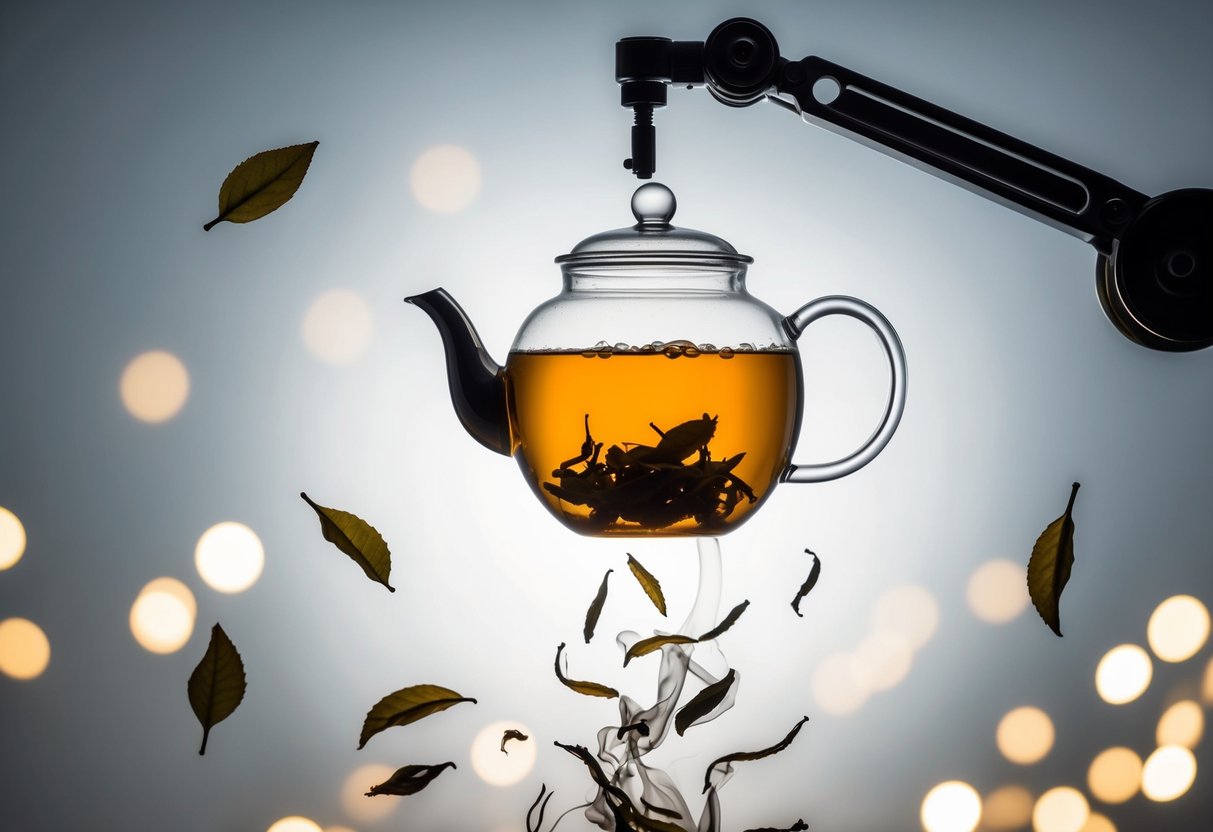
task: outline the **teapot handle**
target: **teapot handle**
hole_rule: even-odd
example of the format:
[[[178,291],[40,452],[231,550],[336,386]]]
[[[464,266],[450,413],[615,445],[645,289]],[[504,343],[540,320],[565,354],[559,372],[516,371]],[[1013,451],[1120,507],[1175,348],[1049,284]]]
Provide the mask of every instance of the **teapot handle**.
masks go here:
[[[828,463],[803,465],[789,464],[780,477],[781,482],[822,482],[840,478],[855,472],[870,462],[884,449],[897,428],[903,413],[906,398],[907,370],[906,358],[900,339],[889,321],[874,307],[856,298],[844,296],[828,296],[811,301],[783,320],[784,326],[794,339],[798,339],[804,330],[814,321],[827,316],[839,314],[846,315],[864,322],[875,332],[883,347],[889,362],[891,374],[891,389],[883,417],[878,427],[864,445],[847,457]]]

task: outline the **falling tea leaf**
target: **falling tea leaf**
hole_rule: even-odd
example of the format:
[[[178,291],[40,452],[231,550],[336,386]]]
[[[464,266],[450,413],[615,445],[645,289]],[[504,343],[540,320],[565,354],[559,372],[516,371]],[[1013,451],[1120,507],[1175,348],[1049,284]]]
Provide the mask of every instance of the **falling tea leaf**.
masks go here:
[[[463,702],[477,703],[477,699],[464,697],[452,690],[436,685],[424,684],[403,688],[381,699],[367,714],[361,733],[358,748],[363,748],[370,738],[389,727],[407,725]]]
[[[554,792],[547,792],[546,785],[541,783],[541,789],[536,799],[528,811],[526,819],[526,824],[527,832],[539,832],[542,826],[544,814],[549,803],[554,795]],[[532,818],[537,808],[539,809],[538,818]]]
[[[199,754],[205,753],[211,728],[231,715],[242,701],[246,690],[246,678],[242,659],[233,644],[217,622],[212,629],[210,641],[202,659],[192,673],[188,681],[187,691],[190,704],[203,729],[203,736]]]
[[[1072,512],[1080,484],[1075,482],[1064,514],[1051,523],[1041,534],[1034,545],[1028,565],[1027,580],[1030,597],[1040,616],[1055,634],[1060,637],[1059,603],[1061,595],[1070,577],[1074,559],[1073,539],[1074,527]]]
[[[500,752],[509,755],[505,747],[506,743],[511,740],[516,740],[526,742],[529,738],[527,735],[516,729],[511,728],[504,731],[500,746]]]
[[[296,192],[303,180],[319,141],[261,152],[241,162],[226,176],[219,193],[219,215],[203,227],[207,231],[220,222],[246,223],[261,218],[285,204]]]
[[[660,584],[656,578],[647,570],[629,553],[628,558],[628,566],[646,594],[663,617],[667,615],[666,603]]]
[[[391,568],[391,554],[386,542],[375,528],[351,513],[319,505],[310,499],[304,492],[299,495],[311,506],[319,517],[323,536],[360,566],[369,579],[382,584],[391,592],[396,591],[389,583]]]
[[[456,765],[452,761],[437,765],[407,765],[400,768],[386,781],[372,787],[365,796],[389,795],[404,796],[416,794],[426,787],[448,767],[455,769]]]
[[[807,596],[816,585],[820,574],[821,562],[819,557],[812,551],[806,548],[804,551],[808,554],[813,557],[814,561],[813,565],[807,578],[799,589],[797,594],[790,604],[798,617],[804,617],[799,608],[801,600]]]
[[[700,642],[713,640],[731,628],[736,622],[749,605],[750,601],[746,600],[733,608],[721,623],[698,638]]]
[[[632,659],[649,654],[666,646],[693,644],[697,643],[698,639],[685,635],[674,634],[670,635],[658,635],[639,640],[632,645],[625,654],[624,664],[625,668]]]
[[[783,739],[774,745],[756,752],[739,752],[723,756],[717,759],[710,764],[705,772],[704,793],[711,787],[711,776],[716,767],[723,765],[724,769],[722,773],[726,776],[732,771],[732,763],[742,761],[756,761],[783,751],[791,744],[804,724],[809,721],[809,717],[804,716]]]
[[[614,571],[609,568],[603,578],[596,596],[587,611],[583,631],[585,642],[589,644],[594,633],[607,596],[609,575]]]
[[[644,738],[650,736],[650,728],[645,720],[641,720],[634,724],[622,726],[617,730],[617,739],[622,740],[626,734],[633,731]]]
[[[613,816],[616,831],[635,830],[635,832],[686,832],[682,827],[668,822],[647,817],[635,807],[628,795],[621,789],[610,782],[597,760],[584,746],[563,744],[557,741],[554,744],[582,760],[595,783],[601,789]]]
[[[701,690],[690,702],[677,712],[675,719],[675,727],[679,736],[683,736],[688,728],[703,721],[711,721],[704,719],[719,707],[733,688],[736,676],[735,670],[730,669],[725,677]]]
[[[561,652],[567,646],[562,642],[557,649],[555,663],[555,673],[560,682],[570,689],[583,695],[601,697],[610,699],[619,697],[618,691],[610,687],[595,682],[570,680],[561,672],[560,663]]]

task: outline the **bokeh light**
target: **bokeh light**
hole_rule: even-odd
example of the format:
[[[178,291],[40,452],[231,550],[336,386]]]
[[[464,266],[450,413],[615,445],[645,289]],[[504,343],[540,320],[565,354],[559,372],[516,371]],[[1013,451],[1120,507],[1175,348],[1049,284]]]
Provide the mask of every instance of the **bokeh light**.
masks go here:
[[[1079,832],[1117,832],[1117,828],[1109,818],[1099,813],[1091,813],[1086,824],[1082,828]]]
[[[299,816],[289,816],[280,819],[274,823],[268,828],[267,832],[323,832],[320,826],[313,821],[305,817]]]
[[[122,402],[130,414],[140,421],[151,423],[159,423],[169,420],[178,414],[187,400],[190,388],[189,375],[183,363],[174,355],[166,351],[156,350],[140,354],[128,364],[121,375],[119,387]]]
[[[524,779],[533,769],[537,754],[537,743],[531,730],[520,723],[508,721],[498,721],[490,724],[478,733],[471,746],[470,757],[473,769],[482,780],[494,786],[510,786]],[[506,753],[501,752],[501,743],[504,733],[507,729],[516,729],[528,737],[527,741],[511,740],[505,745]]]
[[[475,156],[464,148],[453,145],[439,145],[428,149],[418,157],[411,169],[410,184],[413,195],[424,208],[437,213],[453,213],[468,207],[475,199],[480,191],[481,181],[480,166]]]
[[[366,352],[374,333],[374,323],[371,308],[365,299],[355,292],[345,289],[333,289],[322,294],[313,301],[305,313],[301,327],[303,341],[311,354],[325,363],[336,365],[350,364],[362,357]]]
[[[851,656],[852,671],[862,686],[872,691],[886,691],[895,687],[906,678],[911,667],[914,653],[909,641],[903,635],[886,631],[873,633],[862,641]]]
[[[1153,801],[1164,802],[1179,798],[1189,790],[1195,779],[1197,771],[1197,761],[1191,750],[1181,746],[1164,746],[1155,750],[1145,761],[1142,774],[1142,791],[1145,796]]]
[[[1017,785],[1006,785],[997,789],[985,798],[982,813],[982,829],[997,832],[1020,829],[1030,822],[1034,801],[1032,795],[1025,787]]]
[[[29,680],[39,677],[45,670],[50,660],[50,644],[45,634],[35,623],[23,618],[11,618],[0,622],[0,672],[15,679],[22,680]]]
[[[1030,601],[1022,565],[1003,559],[995,559],[984,564],[974,571],[967,584],[966,598],[970,611],[981,620],[995,624],[1007,623],[1019,615],[1027,606]]]
[[[828,714],[839,716],[851,714],[859,710],[869,697],[869,691],[864,682],[856,673],[851,655],[842,652],[829,655],[823,659],[814,672],[811,685],[813,696],[819,707]]]
[[[1124,747],[1113,747],[1103,751],[1094,758],[1088,770],[1087,780],[1089,789],[1094,797],[1106,804],[1119,804],[1127,801],[1140,791],[1143,765],[1141,758],[1131,749]]]
[[[939,606],[932,594],[925,588],[915,585],[903,585],[887,591],[877,600],[873,611],[871,624],[873,632],[889,632],[902,635],[914,650],[920,649],[934,636],[939,624]]]
[[[1139,645],[1125,644],[1116,647],[1106,653],[1099,663],[1096,670],[1095,684],[1100,697],[1110,704],[1125,704],[1138,698],[1148,687],[1152,678],[1152,665],[1149,655]]]
[[[324,828],[324,832],[357,832],[350,827],[337,825],[332,825]]]
[[[1209,705],[1213,705],[1213,658],[1211,658],[1205,670],[1202,687],[1202,699],[1205,704]]]
[[[1200,704],[1191,700],[1183,700],[1175,703],[1166,710],[1160,719],[1156,731],[1156,742],[1158,746],[1177,745],[1194,748],[1201,738],[1204,728],[1204,715]]]
[[[1147,625],[1147,637],[1149,645],[1158,658],[1167,662],[1181,662],[1195,655],[1204,645],[1208,638],[1210,630],[1210,617],[1207,608],[1196,598],[1186,595],[1169,597],[1159,605],[1152,614]]]
[[[188,641],[193,632],[196,619],[196,602],[192,592],[181,582],[172,578],[165,577],[152,580],[141,590],[131,608],[129,619],[130,628],[136,640],[144,649],[157,654],[169,654],[181,649]]]
[[[24,553],[27,542],[26,532],[23,525],[17,516],[5,507],[0,506],[0,571],[10,568],[20,560]]]
[[[1053,723],[1046,713],[1038,708],[1025,706],[1009,711],[1000,721],[996,730],[996,742],[1001,753],[1011,762],[1023,765],[1032,764],[1040,761],[1051,751],[1054,742],[1055,734]]]
[[[928,832],[973,832],[981,818],[982,810],[981,798],[973,787],[963,781],[949,781],[940,784],[931,789],[924,798],[921,808],[921,819],[923,827]]]
[[[340,798],[342,806],[348,815],[356,820],[368,823],[380,820],[393,812],[400,803],[398,796],[388,795],[365,796],[367,792],[374,786],[384,782],[392,776],[397,768],[381,763],[371,763],[363,765],[351,772],[342,785]]]
[[[1090,811],[1088,803],[1082,793],[1071,787],[1056,787],[1045,792],[1037,801],[1032,814],[1033,829],[1037,832],[1080,832],[1089,819]]]
[[[202,579],[215,590],[226,593],[237,593],[247,589],[260,577],[264,564],[264,551],[261,541],[253,531],[241,523],[226,521],[212,526],[200,537],[195,550],[195,564]]]

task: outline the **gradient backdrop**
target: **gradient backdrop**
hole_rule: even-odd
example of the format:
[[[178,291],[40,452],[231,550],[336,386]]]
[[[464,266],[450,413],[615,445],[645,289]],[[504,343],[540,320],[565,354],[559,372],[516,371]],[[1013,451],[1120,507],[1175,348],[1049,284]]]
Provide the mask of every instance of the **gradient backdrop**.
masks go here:
[[[443,285],[463,304],[500,360],[528,311],[560,288],[553,259],[593,232],[629,224],[628,116],[613,78],[613,42],[628,34],[700,39],[728,16],[752,15],[771,27],[787,57],[817,54],[985,122],[1151,193],[1213,184],[1213,7],[1203,0],[1025,2],[475,2],[16,3],[0,11],[0,502],[25,528],[24,557],[0,574],[0,619],[32,620],[50,643],[49,665],[29,681],[0,674],[0,828],[13,831],[106,829],[261,832],[285,816],[303,815],[326,829],[517,832],[541,781],[557,792],[551,810],[570,808],[590,792],[584,768],[551,741],[591,743],[616,706],[568,693],[551,675],[555,644],[570,642],[570,672],[652,700],[656,659],[621,667],[615,632],[664,626],[622,567],[631,551],[663,581],[675,620],[690,608],[698,572],[693,543],[580,539],[551,520],[509,462],[476,446],[453,417],[435,328],[400,298]],[[1184,593],[1213,604],[1213,352],[1167,356],[1134,346],[1105,322],[1094,293],[1094,251],[1078,241],[765,105],[733,112],[700,91],[675,90],[657,118],[659,178],[679,195],[677,223],[717,233],[754,258],[749,289],[785,313],[821,294],[850,293],[877,305],[897,326],[910,357],[910,401],[898,435],[872,466],[836,484],[781,487],[757,517],[723,542],[725,607],[750,598],[751,610],[721,644],[744,678],[735,710],[655,754],[696,803],[703,766],[718,755],[774,743],[804,713],[813,720],[782,756],[742,766],[721,793],[725,832],[808,820],[816,832],[920,830],[923,798],[939,782],[963,780],[983,796],[1019,784],[1035,799],[1055,786],[1073,786],[1119,830],[1204,830],[1213,816],[1213,744],[1196,742],[1197,780],[1178,801],[1101,802],[1087,780],[1092,759],[1113,745],[1151,755],[1161,714],[1177,700],[1210,705],[1210,649],[1192,626],[1179,627],[1201,649],[1184,662],[1162,662],[1147,642],[1147,620],[1164,599]],[[887,373],[875,339],[854,322],[826,320],[805,334],[806,413],[797,456],[807,460],[843,455],[869,435],[883,401]],[[263,221],[202,232],[225,174],[255,151],[316,139],[321,143],[297,198]],[[1077,563],[1062,605],[1063,640],[1022,607],[1019,577],[978,570],[999,558],[1022,567],[1040,530],[1061,512],[1077,479]],[[184,686],[218,620],[242,652],[250,682],[244,705],[213,731],[205,758]],[[324,541],[300,491],[371,520],[393,547],[393,595]],[[264,544],[264,572],[245,592],[216,592],[194,567],[199,536],[223,520],[246,524]],[[168,351],[188,372],[188,397],[171,418],[153,424],[132,416],[119,385],[137,355]],[[385,693],[427,681],[480,699],[355,748],[364,713]],[[500,719],[524,724],[539,758],[519,784],[500,788],[478,777],[468,757],[476,733]],[[197,609],[159,599],[163,621],[185,620],[180,650],[157,655],[135,641],[130,613],[144,586],[162,576],[184,582]],[[1113,706],[1097,695],[1094,672],[1103,654],[1124,642],[1147,648],[1154,676],[1139,699]],[[1040,763],[1013,764],[995,742],[1000,719],[1022,705],[1047,713],[1055,737]],[[357,798],[385,768],[450,760],[458,764],[414,798]],[[580,640],[584,612],[606,568],[616,569],[598,639]],[[806,546],[821,554],[824,573],[800,620],[787,605],[809,568]],[[990,575],[986,595],[1006,604],[1001,625],[971,590]],[[426,151],[448,144],[468,151],[443,168]],[[10,626],[0,648],[14,657],[26,629]],[[574,814],[560,828],[590,828]]]

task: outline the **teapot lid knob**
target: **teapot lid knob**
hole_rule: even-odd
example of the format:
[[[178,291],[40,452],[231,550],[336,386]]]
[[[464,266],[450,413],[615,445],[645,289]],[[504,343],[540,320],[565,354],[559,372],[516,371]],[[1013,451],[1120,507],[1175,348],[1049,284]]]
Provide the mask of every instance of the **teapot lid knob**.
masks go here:
[[[665,185],[655,182],[642,184],[634,193],[631,200],[631,210],[638,221],[640,229],[661,229],[668,228],[677,206],[676,199],[672,191]]]

